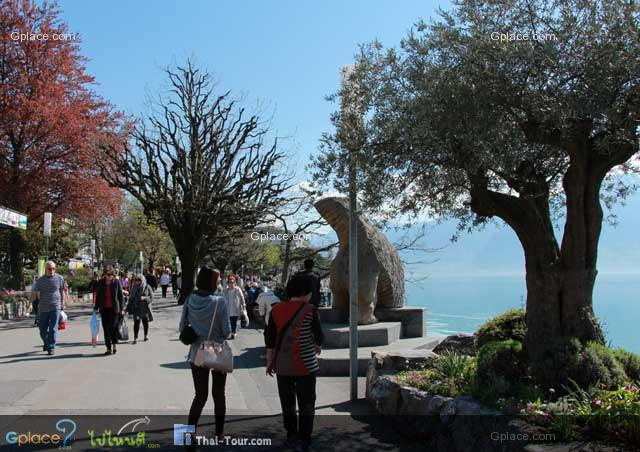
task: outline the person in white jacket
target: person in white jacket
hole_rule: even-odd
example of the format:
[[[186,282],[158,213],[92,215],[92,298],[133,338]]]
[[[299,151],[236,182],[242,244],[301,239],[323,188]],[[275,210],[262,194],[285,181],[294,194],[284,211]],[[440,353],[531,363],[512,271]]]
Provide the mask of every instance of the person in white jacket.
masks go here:
[[[265,327],[268,324],[270,315],[273,304],[280,302],[281,300],[269,287],[265,287],[261,293],[258,296],[256,301],[258,305],[259,315],[264,318]]]
[[[226,301],[229,318],[231,325],[231,331],[230,339],[234,339],[236,334],[238,318],[244,314],[246,310],[244,295],[241,288],[236,285],[236,278],[232,275],[227,278],[228,285],[224,292],[224,297]]]

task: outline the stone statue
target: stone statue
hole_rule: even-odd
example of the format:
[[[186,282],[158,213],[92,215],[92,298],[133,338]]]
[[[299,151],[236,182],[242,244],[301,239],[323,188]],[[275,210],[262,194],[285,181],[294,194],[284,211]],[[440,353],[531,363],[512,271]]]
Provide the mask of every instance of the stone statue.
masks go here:
[[[399,254],[383,233],[369,223],[360,215],[357,220],[358,226],[358,324],[363,325],[377,322],[374,312],[376,307],[395,308],[402,307],[404,302],[404,273]],[[337,255],[331,264],[330,275],[330,288],[333,294],[334,308],[348,313],[349,305],[349,204],[346,198],[328,197],[315,202],[315,208],[336,232],[340,243]]]

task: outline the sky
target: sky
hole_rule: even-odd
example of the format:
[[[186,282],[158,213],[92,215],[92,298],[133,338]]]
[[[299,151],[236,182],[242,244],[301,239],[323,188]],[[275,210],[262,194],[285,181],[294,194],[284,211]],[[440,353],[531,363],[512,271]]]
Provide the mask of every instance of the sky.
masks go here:
[[[136,115],[146,112],[149,95],[160,93],[167,84],[162,69],[194,57],[200,65],[215,75],[220,88],[242,95],[248,108],[260,103],[271,118],[272,129],[278,136],[286,137],[283,150],[291,153],[299,169],[298,180],[304,180],[303,168],[312,152],[316,152],[321,134],[331,130],[329,118],[335,106],[325,100],[325,96],[338,90],[340,66],[352,62],[359,44],[377,39],[387,46],[397,45],[415,21],[434,16],[438,6],[447,7],[448,2],[407,0],[395,1],[370,0],[326,1],[254,0],[228,1],[178,0],[130,1],[119,0],[86,2],[71,0],[61,0],[62,19],[68,23],[70,31],[81,34],[81,51],[89,60],[87,69],[99,84],[95,90],[122,111]]]
[[[437,7],[448,8],[449,2],[406,0],[391,1],[373,0],[320,1],[258,0],[224,1],[182,0],[94,1],[60,0],[61,18],[68,24],[70,32],[80,33],[82,54],[89,59],[87,70],[98,82],[95,90],[119,109],[130,114],[138,115],[148,110],[146,102],[150,95],[161,93],[166,84],[163,68],[180,63],[191,57],[216,77],[220,88],[243,96],[249,108],[260,102],[272,117],[272,128],[278,136],[287,137],[284,150],[289,152],[296,168],[298,182],[308,179],[303,169],[311,154],[316,152],[321,134],[331,130],[329,118],[335,106],[325,100],[325,96],[338,90],[341,66],[352,62],[359,44],[378,39],[384,46],[397,46],[414,22],[436,17]],[[440,259],[438,264],[413,267],[419,273],[478,272],[478,268],[490,273],[523,272],[522,252],[513,232],[505,228],[492,228],[462,237],[457,244],[446,247],[439,256],[419,256],[425,260]],[[640,267],[640,243],[636,232],[640,219],[640,196],[634,195],[629,206],[616,208],[622,216],[618,229],[604,224],[599,266],[610,272],[637,272]],[[439,248],[447,244],[455,225],[448,223],[430,233],[426,247]]]

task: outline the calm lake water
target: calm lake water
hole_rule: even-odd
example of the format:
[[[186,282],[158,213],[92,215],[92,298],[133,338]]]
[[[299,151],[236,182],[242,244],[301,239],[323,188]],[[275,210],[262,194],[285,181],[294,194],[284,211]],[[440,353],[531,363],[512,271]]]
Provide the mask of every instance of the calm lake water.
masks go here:
[[[429,334],[438,334],[447,335],[459,332],[472,333],[486,320],[511,308],[524,307],[526,296],[524,276],[451,277],[443,276],[433,276],[428,279],[417,283],[407,283],[406,290],[407,306],[422,306],[427,308],[427,330]],[[640,335],[638,331],[640,319],[640,275],[599,274],[594,293],[594,309],[604,328],[607,341],[614,346],[619,346],[640,354]]]

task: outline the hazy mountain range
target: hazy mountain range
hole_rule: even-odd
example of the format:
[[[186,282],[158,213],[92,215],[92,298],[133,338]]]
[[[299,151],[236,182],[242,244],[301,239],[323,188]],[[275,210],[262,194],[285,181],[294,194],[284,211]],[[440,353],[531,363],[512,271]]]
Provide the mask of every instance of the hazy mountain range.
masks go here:
[[[461,234],[457,242],[449,242],[456,229],[456,221],[447,221],[440,224],[430,224],[428,233],[422,241],[423,246],[430,248],[444,248],[433,253],[413,252],[402,252],[403,259],[407,261],[438,260],[432,263],[409,265],[407,270],[415,276],[457,276],[513,274],[524,274],[524,260],[522,248],[513,231],[502,223],[497,221],[482,230]],[[609,273],[640,274],[640,194],[636,194],[628,199],[625,206],[619,205],[614,207],[613,213],[617,215],[618,226],[604,223],[600,242],[598,267],[600,273]],[[403,235],[394,231],[387,234],[393,242]]]

